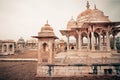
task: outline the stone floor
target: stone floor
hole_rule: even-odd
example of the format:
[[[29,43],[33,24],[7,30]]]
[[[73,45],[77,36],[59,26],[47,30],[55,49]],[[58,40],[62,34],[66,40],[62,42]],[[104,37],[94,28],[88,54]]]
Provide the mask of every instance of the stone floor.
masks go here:
[[[28,51],[21,53],[16,53],[12,55],[2,56],[0,56],[0,58],[37,58],[37,50],[35,51]]]

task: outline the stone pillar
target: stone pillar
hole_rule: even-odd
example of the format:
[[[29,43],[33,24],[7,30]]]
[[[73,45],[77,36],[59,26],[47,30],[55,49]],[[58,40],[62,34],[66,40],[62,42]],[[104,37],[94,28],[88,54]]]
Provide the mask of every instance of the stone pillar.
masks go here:
[[[2,43],[2,54],[4,51],[4,45]]]
[[[99,40],[98,38],[99,42],[99,47],[100,51],[104,50],[101,48],[103,47],[102,40],[101,36],[99,34]]]
[[[52,42],[53,44],[52,40],[50,40],[49,45],[50,55],[50,59],[49,57],[50,61],[50,65],[51,64],[53,63],[53,58],[52,47],[53,49]]]
[[[91,41],[91,36],[90,39],[90,50],[92,46]]]
[[[103,34],[103,47],[105,44],[105,36]]]
[[[82,50],[81,43],[82,45],[81,38],[81,33],[79,33],[79,37],[78,41],[79,45],[79,50],[81,51]]]
[[[12,54],[14,54],[14,43],[12,43]]]
[[[76,50],[78,50],[78,38],[76,36]]]
[[[113,35],[113,38],[114,50],[117,50],[116,46],[116,42],[115,35]]]
[[[88,45],[87,48],[89,52],[90,49],[90,39],[89,34],[87,35],[88,39]]]
[[[42,63],[41,53],[40,49],[41,51],[40,47],[41,49],[41,43],[39,39],[38,40],[38,64]]]
[[[91,32],[92,39],[91,37],[92,43],[92,51],[95,51],[94,40],[94,32]]]
[[[6,47],[7,45],[7,49],[6,49],[8,53],[9,51],[9,44],[7,43]]]
[[[69,36],[67,36],[67,50],[69,50]]]
[[[108,51],[112,50],[110,48],[110,43],[109,32],[107,30],[106,35],[106,43],[107,51]]]

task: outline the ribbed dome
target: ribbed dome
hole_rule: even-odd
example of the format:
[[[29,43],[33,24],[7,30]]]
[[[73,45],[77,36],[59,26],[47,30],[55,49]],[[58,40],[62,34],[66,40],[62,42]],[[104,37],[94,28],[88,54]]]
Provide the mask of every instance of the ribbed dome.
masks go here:
[[[53,28],[49,26],[51,25],[48,24],[48,22],[41,28],[41,32],[53,32]]]
[[[76,21],[72,18],[68,21],[67,25],[67,29],[70,29],[76,27]]]

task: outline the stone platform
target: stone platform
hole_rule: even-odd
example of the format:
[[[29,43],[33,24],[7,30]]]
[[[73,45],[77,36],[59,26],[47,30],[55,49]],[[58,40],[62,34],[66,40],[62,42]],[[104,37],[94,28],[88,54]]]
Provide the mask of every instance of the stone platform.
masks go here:
[[[119,70],[116,70],[116,67],[112,65],[111,66],[109,65],[98,65],[100,66],[93,65],[89,66],[83,65],[79,64],[81,65],[54,65],[40,66],[37,67],[37,76],[35,77],[63,77],[78,76],[89,76],[94,74],[95,75],[106,75],[104,74],[117,75],[115,74],[120,75],[120,71],[119,73],[120,68],[119,66]]]

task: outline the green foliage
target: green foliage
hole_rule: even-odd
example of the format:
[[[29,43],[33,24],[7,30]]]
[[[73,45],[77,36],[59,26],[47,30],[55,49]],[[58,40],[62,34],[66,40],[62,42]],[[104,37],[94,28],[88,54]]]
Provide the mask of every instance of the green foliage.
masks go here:
[[[119,51],[120,49],[120,37],[117,37],[116,40],[116,46]]]

